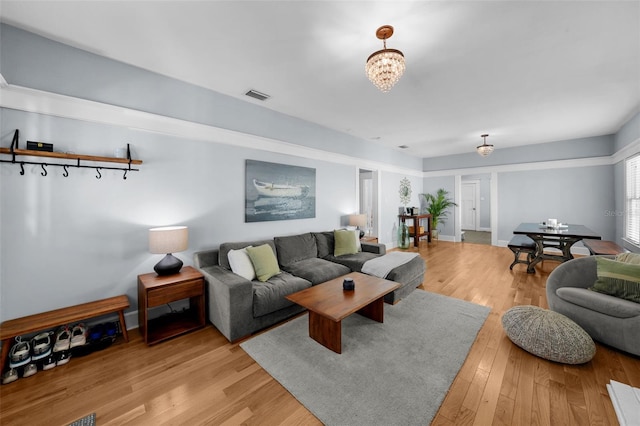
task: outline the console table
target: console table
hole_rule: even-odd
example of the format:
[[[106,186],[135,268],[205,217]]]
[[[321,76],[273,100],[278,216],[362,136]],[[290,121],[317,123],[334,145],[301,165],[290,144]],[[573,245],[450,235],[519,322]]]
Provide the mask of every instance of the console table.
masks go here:
[[[419,246],[419,241],[420,237],[427,236],[427,241],[431,243],[432,218],[432,214],[423,214],[421,215],[398,215],[400,222],[404,223],[408,219],[413,221],[413,231],[411,234],[414,240],[414,246],[417,247]],[[421,233],[420,230],[420,226],[421,220],[423,220],[426,219],[426,225],[424,228],[425,231]]]

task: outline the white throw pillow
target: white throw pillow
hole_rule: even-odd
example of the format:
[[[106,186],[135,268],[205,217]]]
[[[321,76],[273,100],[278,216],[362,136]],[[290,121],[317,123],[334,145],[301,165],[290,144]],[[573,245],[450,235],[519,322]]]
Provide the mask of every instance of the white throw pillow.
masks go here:
[[[239,275],[250,281],[256,279],[255,271],[252,263],[247,253],[246,248],[238,250],[229,250],[228,255],[228,260],[232,270],[235,274]]]
[[[362,250],[360,238],[360,230],[357,229],[353,231],[355,240],[356,240],[356,244],[358,252],[361,252]]]

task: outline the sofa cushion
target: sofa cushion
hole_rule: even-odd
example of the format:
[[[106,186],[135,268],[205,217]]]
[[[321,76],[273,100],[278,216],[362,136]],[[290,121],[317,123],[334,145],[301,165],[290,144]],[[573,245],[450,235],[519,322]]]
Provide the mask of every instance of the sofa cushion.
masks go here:
[[[250,281],[254,280],[256,277],[255,270],[251,261],[247,253],[246,248],[236,250],[229,250],[228,254],[228,258],[231,269],[235,274],[237,274]]]
[[[506,311],[502,317],[502,324],[505,332],[511,341],[528,352],[545,359],[568,364],[578,364],[585,363],[591,360],[595,354],[596,348],[592,338],[577,324],[567,317],[559,313],[534,306],[515,306]]]
[[[363,264],[367,261],[380,256],[379,254],[372,253],[363,251],[357,253],[344,255],[336,257],[337,256],[330,255],[324,258],[327,260],[347,266],[351,271],[357,272],[361,272]]]
[[[348,274],[351,270],[347,267],[324,259],[316,258],[312,258],[299,261],[283,269],[293,275],[304,278],[309,281],[314,285]]]
[[[640,304],[640,264],[625,263],[601,257],[596,257],[597,267],[597,280],[590,289],[595,291],[635,302]]]
[[[582,288],[572,287],[561,287],[556,290],[557,296],[566,301],[582,307],[591,310],[613,317],[620,318],[630,318],[640,316],[640,304],[616,297]]]
[[[218,254],[218,264],[226,269],[231,270],[231,267],[228,260],[228,252],[233,249],[236,250],[245,248],[249,246],[253,246],[256,247],[264,244],[268,244],[272,246],[274,252],[276,251],[274,243],[272,239],[270,240],[261,240],[242,242],[231,242],[221,243]]]
[[[334,256],[338,257],[344,255],[357,253],[359,248],[359,231],[345,230],[334,230],[334,239],[335,243],[334,248]]]
[[[283,268],[301,260],[318,257],[318,254],[315,237],[310,233],[307,233],[298,235],[281,237],[275,237],[274,242],[277,249],[278,261]]]
[[[307,288],[311,287],[311,283],[305,279],[291,275],[285,272],[272,277],[265,282],[253,281],[253,313],[254,317],[259,317],[292,305],[294,304],[284,297]]]
[[[334,248],[335,242],[334,235],[333,231],[323,232],[313,233],[316,240],[318,254],[316,255],[320,258],[325,258],[330,255],[333,256],[334,252]]]
[[[266,244],[256,247],[247,247],[246,250],[249,257],[252,263],[258,280],[264,282],[270,278],[280,273],[280,271],[275,253],[270,245]]]

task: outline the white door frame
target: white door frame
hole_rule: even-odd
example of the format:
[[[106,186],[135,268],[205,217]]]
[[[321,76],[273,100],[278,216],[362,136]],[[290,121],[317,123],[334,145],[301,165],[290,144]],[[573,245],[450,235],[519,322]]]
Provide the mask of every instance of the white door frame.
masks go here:
[[[380,176],[379,170],[371,168],[359,167],[356,167],[356,195],[355,202],[357,212],[360,213],[360,171],[368,171],[372,173],[372,201],[373,205],[372,210],[372,229],[371,231],[374,236],[380,237],[380,216],[381,212],[380,207],[380,194],[381,188],[379,174]]]
[[[490,211],[491,233],[491,245],[498,246],[498,176],[498,172],[491,172],[490,183]],[[461,208],[455,208],[455,242],[461,242],[461,225],[462,219],[461,212]],[[454,180],[454,185],[455,189],[454,200],[460,207],[461,203],[462,175],[455,175]]]
[[[461,192],[462,190],[462,186],[466,184],[470,184],[474,185],[474,193],[473,197],[474,197],[475,210],[474,214],[475,218],[474,220],[475,226],[475,232],[481,227],[479,226],[480,220],[480,180],[465,180],[461,182]],[[462,210],[462,202],[460,206]],[[461,216],[461,222],[462,220],[462,214]],[[461,224],[461,230],[462,228],[462,222]]]

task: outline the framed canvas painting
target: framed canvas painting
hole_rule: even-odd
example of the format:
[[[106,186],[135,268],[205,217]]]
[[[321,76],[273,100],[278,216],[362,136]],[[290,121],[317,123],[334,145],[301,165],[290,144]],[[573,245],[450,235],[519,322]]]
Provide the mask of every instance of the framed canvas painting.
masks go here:
[[[255,222],[315,218],[316,172],[315,168],[311,168],[252,160],[246,160],[245,203],[245,222]]]

